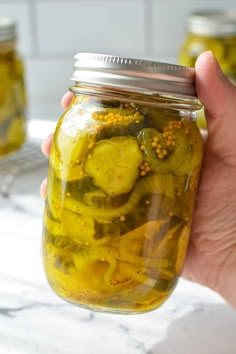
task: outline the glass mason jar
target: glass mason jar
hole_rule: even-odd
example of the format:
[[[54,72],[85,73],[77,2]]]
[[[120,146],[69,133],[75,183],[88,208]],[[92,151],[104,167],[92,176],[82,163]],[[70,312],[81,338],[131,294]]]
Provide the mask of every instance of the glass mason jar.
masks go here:
[[[26,103],[24,79],[24,70],[23,63],[16,50],[16,24],[7,18],[0,18],[0,156],[19,149],[25,141],[26,131],[26,122],[25,111]]]
[[[203,152],[202,139],[195,120],[197,110],[201,108],[194,89],[194,69],[162,63],[94,54],[78,54],[75,58],[73,96],[72,102],[59,121],[55,133],[51,150],[44,218],[43,243],[43,259],[46,275],[53,290],[61,297],[79,306],[99,311],[119,313],[142,313],[159,307],[172,293],[182,269],[188,242]]]
[[[179,55],[179,64],[187,66],[194,67],[197,58],[203,51],[211,50],[214,54],[219,62],[223,71],[229,78],[232,82],[236,83],[236,12],[212,11],[199,11],[191,14],[188,20],[188,27],[185,41]],[[199,112],[198,123],[201,128],[206,128],[206,123],[203,111]]]

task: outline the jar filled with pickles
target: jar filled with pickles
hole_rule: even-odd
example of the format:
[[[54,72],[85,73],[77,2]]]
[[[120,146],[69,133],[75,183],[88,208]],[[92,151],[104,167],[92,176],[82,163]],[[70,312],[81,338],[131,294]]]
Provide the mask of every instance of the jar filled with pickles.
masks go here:
[[[236,83],[236,11],[227,12],[223,11],[198,11],[191,14],[188,20],[188,26],[186,38],[179,55],[179,64],[194,67],[197,58],[203,51],[211,50],[217,59],[223,71],[232,82]],[[199,113],[198,122],[202,128],[206,128],[206,123],[203,111]]]
[[[194,69],[180,66],[143,60],[83,53],[76,55],[73,78],[75,83],[70,89],[73,94],[72,102],[59,120],[54,136],[50,157],[47,192],[45,203],[43,237],[43,260],[45,272],[49,283],[54,292],[64,299],[76,305],[96,311],[131,314],[154,310],[166,301],[174,289],[182,270],[188,244],[203,152],[203,143],[196,121],[196,113],[201,107],[195,93],[194,80]]]
[[[16,49],[16,24],[10,19],[0,17],[0,156],[13,152],[19,149],[25,141],[26,131],[26,115],[25,111],[26,107],[25,86],[24,81],[24,68],[22,59],[19,56]]]

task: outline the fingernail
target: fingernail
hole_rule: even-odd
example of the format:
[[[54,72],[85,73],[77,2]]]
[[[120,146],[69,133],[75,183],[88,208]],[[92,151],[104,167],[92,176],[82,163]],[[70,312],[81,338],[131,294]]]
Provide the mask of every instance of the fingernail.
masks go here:
[[[210,64],[215,66],[215,70],[219,78],[224,79],[225,77],[224,73],[222,71],[218,61],[217,60],[215,56],[212,51],[207,51],[206,54],[208,56],[208,60],[212,63]]]

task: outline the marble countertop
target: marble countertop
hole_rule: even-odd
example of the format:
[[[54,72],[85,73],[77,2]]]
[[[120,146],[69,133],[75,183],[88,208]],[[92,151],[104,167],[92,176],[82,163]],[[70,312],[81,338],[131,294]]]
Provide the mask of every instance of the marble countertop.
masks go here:
[[[47,283],[44,275],[41,258],[41,236],[43,203],[38,194],[38,187],[41,180],[46,173],[46,163],[40,167],[17,177],[10,197],[6,198],[0,196],[0,342],[0,354],[132,354],[236,354],[235,332],[236,324],[236,312],[231,308],[217,295],[204,287],[181,280],[172,296],[160,309],[146,314],[138,315],[117,315],[94,313],[71,305],[60,299],[52,292]]]

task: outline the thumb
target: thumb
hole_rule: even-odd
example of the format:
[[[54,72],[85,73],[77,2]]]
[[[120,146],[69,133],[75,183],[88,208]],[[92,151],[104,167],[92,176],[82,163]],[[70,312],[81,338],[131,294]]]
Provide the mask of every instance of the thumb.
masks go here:
[[[197,93],[200,100],[204,106],[208,129],[208,145],[211,150],[219,156],[225,158],[231,158],[234,154],[234,163],[235,165],[236,147],[236,88],[227,78],[222,72],[218,63],[211,51],[203,53],[199,56],[195,64],[196,86]]]

